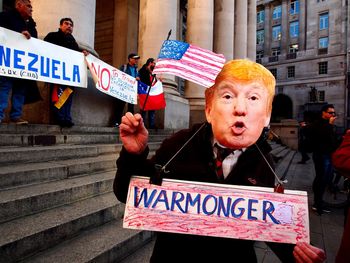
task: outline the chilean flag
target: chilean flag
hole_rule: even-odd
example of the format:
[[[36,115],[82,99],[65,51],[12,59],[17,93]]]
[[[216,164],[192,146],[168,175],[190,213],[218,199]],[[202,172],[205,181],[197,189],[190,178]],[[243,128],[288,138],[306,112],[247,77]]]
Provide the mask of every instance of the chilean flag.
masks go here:
[[[154,69],[152,74],[162,74],[162,73],[175,75],[208,88],[214,84],[216,76],[221,70],[225,62],[225,57],[221,54],[217,54],[211,51],[183,42],[172,40],[165,40],[162,46]]]
[[[157,80],[156,81],[152,86],[147,97],[149,86],[140,81],[138,81],[138,91],[139,103],[140,109],[144,111],[151,110],[158,110],[163,109],[166,107],[166,103],[163,90],[162,82]],[[145,103],[146,100],[146,105]]]

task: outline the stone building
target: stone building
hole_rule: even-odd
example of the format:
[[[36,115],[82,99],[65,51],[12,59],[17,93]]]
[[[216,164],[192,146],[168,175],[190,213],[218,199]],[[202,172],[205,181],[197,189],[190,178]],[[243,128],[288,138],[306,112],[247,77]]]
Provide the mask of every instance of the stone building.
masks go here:
[[[57,30],[60,18],[65,17],[71,17],[75,23],[73,33],[80,45],[99,55],[101,59],[113,66],[117,67],[126,62],[128,53],[136,52],[141,56],[139,67],[150,57],[156,58],[163,42],[171,29],[170,39],[175,39],[187,42],[215,52],[224,54],[227,59],[248,57],[255,60],[256,0],[243,1],[225,0],[86,0],[65,0],[57,1],[31,0],[33,7],[33,17],[37,23],[37,29],[41,40],[48,32]],[[189,82],[170,76],[163,76],[167,106],[164,111],[157,111],[156,120],[158,127],[173,128],[182,128],[204,119],[204,87]],[[88,89],[76,89],[72,111],[73,117],[77,125],[94,125],[99,126],[112,125],[114,116],[114,99],[98,92],[93,87],[92,80],[90,80]],[[25,107],[25,116],[31,123],[49,123],[48,104],[48,93],[45,87],[40,87],[45,101]],[[4,6],[10,6],[15,0],[2,0]]]
[[[348,82],[347,77],[348,71],[349,11],[348,1],[336,0],[280,0],[268,1],[257,0],[257,61],[270,69],[277,79],[276,96],[274,102],[273,122],[283,119],[294,119],[313,118],[315,113],[324,103],[331,103],[335,105],[338,117],[336,124],[340,127],[347,126],[346,122],[349,115],[348,102]]]

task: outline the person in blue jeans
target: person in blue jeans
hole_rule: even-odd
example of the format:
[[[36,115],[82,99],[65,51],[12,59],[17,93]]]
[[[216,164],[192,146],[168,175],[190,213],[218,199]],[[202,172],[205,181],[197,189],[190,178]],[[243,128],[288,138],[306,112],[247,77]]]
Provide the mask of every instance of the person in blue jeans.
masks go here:
[[[0,76],[0,123],[4,120],[5,116],[4,112],[8,105],[8,100],[11,89],[12,91],[11,102],[10,119],[12,123],[19,124],[28,124],[28,121],[21,119],[23,106],[25,101],[27,84],[31,85],[30,80],[19,80],[15,78]],[[15,9],[0,13],[0,26],[23,34],[26,39],[30,39],[32,37],[37,38],[36,24],[32,17],[32,6],[30,0],[15,0]]]

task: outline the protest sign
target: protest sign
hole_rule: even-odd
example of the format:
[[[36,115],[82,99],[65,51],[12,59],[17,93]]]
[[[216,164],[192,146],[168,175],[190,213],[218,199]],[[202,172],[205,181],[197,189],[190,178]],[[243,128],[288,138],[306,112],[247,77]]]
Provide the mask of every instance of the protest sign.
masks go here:
[[[266,241],[286,243],[295,243],[299,241],[310,242],[307,198],[307,193],[303,191],[297,191],[285,190],[284,194],[274,193],[272,188],[214,184],[164,179],[161,186],[148,183],[150,178],[140,177],[131,177],[125,210],[123,226],[126,228],[155,231],[211,236]]]
[[[59,84],[87,88],[87,70],[84,61],[84,57],[83,53],[75,51],[62,47],[34,38],[26,39],[22,34],[0,27],[0,75],[10,77],[27,79],[47,82]]]
[[[137,104],[137,80],[131,76],[113,67],[106,63],[91,55],[85,56],[85,58],[98,90],[109,95],[129,103]]]

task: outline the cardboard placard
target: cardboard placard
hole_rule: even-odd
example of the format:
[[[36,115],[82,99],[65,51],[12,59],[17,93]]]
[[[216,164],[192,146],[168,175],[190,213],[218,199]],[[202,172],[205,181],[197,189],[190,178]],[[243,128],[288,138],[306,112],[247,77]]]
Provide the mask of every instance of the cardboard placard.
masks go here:
[[[206,183],[164,179],[161,186],[150,184],[148,177],[131,177],[125,210],[123,227],[134,229],[200,235],[266,241],[286,243],[295,243],[299,241],[310,242],[307,192],[286,190],[284,194],[274,193],[272,188],[242,186]]]

